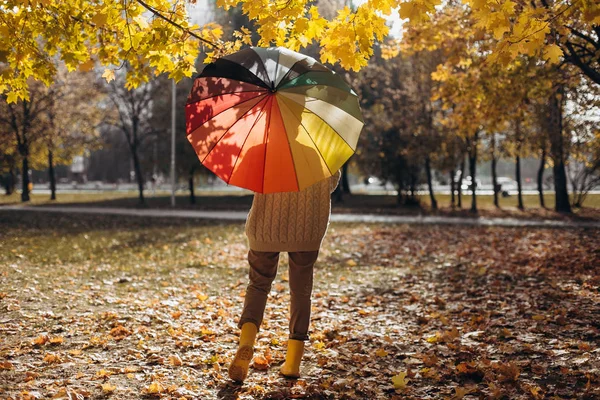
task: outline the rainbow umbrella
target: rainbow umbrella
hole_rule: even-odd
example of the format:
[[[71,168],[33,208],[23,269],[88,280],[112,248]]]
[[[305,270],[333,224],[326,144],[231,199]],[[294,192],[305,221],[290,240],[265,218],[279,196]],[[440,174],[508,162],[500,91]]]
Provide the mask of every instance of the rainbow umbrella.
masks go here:
[[[358,97],[342,78],[310,57],[282,48],[258,48],[252,47],[229,55],[209,64],[195,80],[186,105],[186,135],[196,152],[201,163],[227,183],[261,193],[288,192],[299,191],[335,173],[354,152],[363,124]]]

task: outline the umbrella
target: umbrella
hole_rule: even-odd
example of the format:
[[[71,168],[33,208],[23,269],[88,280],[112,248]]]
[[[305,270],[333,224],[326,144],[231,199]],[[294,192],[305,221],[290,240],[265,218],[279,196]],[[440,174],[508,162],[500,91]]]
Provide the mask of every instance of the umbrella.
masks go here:
[[[263,48],[251,47],[221,58],[206,66],[200,75],[195,78],[186,106],[186,134],[201,163],[227,183],[261,193],[288,192],[298,191],[334,174],[354,152],[363,123],[357,95],[346,83],[343,78],[310,57],[282,48]]]

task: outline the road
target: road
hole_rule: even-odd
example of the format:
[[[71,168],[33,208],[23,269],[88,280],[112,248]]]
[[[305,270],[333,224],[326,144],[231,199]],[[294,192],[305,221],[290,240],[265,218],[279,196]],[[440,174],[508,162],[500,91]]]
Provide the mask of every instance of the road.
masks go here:
[[[463,218],[457,217],[423,216],[376,215],[366,214],[343,214],[333,213],[330,219],[334,222],[367,223],[396,224],[425,224],[479,226],[526,227],[563,228],[600,228],[600,221],[552,220],[542,220],[507,218]],[[87,207],[33,206],[12,205],[8,206],[0,206],[0,211],[31,212],[48,212],[74,214],[112,215],[160,218],[192,218],[242,222],[246,220],[247,212],[243,211],[214,211],[192,210],[146,209],[111,208],[99,207]]]

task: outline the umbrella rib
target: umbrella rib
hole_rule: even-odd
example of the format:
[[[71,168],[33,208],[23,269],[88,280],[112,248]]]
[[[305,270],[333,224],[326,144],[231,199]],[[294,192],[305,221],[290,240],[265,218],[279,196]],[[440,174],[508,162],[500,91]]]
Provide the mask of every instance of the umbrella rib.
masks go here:
[[[278,84],[277,87],[278,89],[280,86],[286,79],[290,74],[295,66],[300,62],[306,59],[308,57],[306,57],[299,60],[298,60],[290,67],[286,73],[282,78]]]
[[[310,138],[321,158],[325,164],[331,176],[332,175],[333,175],[327,163],[320,150],[314,141],[312,137],[306,128],[302,123],[301,119],[298,118],[294,115],[292,110],[286,104],[286,105],[285,105],[296,120],[298,120],[299,123],[302,128],[307,134],[309,138]],[[285,104],[285,101],[283,101],[284,103]]]
[[[263,92],[267,92],[267,89],[261,88],[257,86],[258,90],[245,90],[243,91],[225,92],[217,94],[204,98],[194,101],[186,103],[186,107],[188,105],[196,104],[196,103],[216,97],[229,94],[245,93],[254,92],[258,92],[262,93]]]
[[[271,80],[270,76],[269,76],[267,68],[259,53],[254,50],[254,48],[250,48],[258,55],[259,60],[260,60],[262,65],[265,72],[265,74],[269,80]],[[267,84],[269,89],[271,89],[271,86],[265,82],[265,84]]]
[[[223,134],[215,143],[213,147],[209,150],[205,157],[201,160],[202,165],[206,159],[218,144],[234,125],[235,125],[246,115],[253,109],[256,105],[255,105],[248,110],[239,117]],[[257,104],[264,100],[264,99],[258,102],[257,103]]]
[[[258,121],[262,115],[264,110],[264,104],[261,108],[259,113],[256,119],[253,123],[240,149],[236,158],[230,175],[227,181],[227,184],[229,184],[234,172],[241,153],[247,140],[255,126]],[[268,101],[268,97],[258,102],[260,103],[266,100]],[[216,146],[219,143],[217,142],[218,143],[214,145]],[[257,106],[252,107],[253,108]]]
[[[250,101],[255,100],[256,100],[256,98],[261,96],[265,96],[267,94],[261,94],[261,95],[245,100],[233,106],[223,110],[220,112],[214,115],[195,128],[194,127],[194,131],[212,120],[217,117],[224,112],[230,110],[235,107],[239,106]],[[248,110],[247,112],[243,114],[240,118],[248,112],[250,111]],[[235,121],[237,122],[236,123],[240,120],[239,119]],[[258,104],[260,101],[256,103]]]
[[[355,151],[341,134],[333,128],[333,126],[326,121],[320,116],[314,112],[305,107],[304,108],[305,110],[310,113],[316,116],[317,117],[333,130],[348,146],[354,153]],[[358,121],[362,122],[364,122],[357,119],[353,116],[352,115],[347,113],[343,110],[341,111],[343,111],[348,115]],[[297,102],[290,98],[285,98],[295,103],[301,105],[301,104]],[[327,103],[330,104],[332,103]]]
[[[264,147],[264,151],[263,172],[263,177],[261,182],[262,184],[261,189],[264,194],[265,179],[266,173],[266,165],[267,153],[268,139],[272,114],[272,102],[271,104],[271,113],[269,113],[269,117],[267,123],[267,128],[265,132],[264,141],[263,139]],[[271,102],[273,101],[273,97],[271,97]]]

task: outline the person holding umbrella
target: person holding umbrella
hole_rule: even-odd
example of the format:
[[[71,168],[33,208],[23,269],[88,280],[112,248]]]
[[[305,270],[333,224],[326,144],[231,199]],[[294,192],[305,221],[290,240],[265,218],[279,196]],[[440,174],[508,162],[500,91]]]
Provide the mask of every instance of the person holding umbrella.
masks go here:
[[[289,253],[289,280],[291,296],[290,331],[285,361],[279,370],[285,377],[298,378],[305,342],[308,338],[314,265],[329,222],[331,207],[331,195],[340,180],[340,168],[354,152],[363,123],[357,95],[341,77],[309,57],[281,48],[256,48],[252,47],[219,59],[208,65],[196,79],[186,105],[186,127],[187,137],[202,163],[227,183],[255,191],[245,230],[248,241],[249,282],[242,312],[238,325],[241,331],[238,349],[228,370],[231,380],[242,382],[246,379],[254,351],[254,342],[262,321],[268,294],[277,272],[280,251]]]

